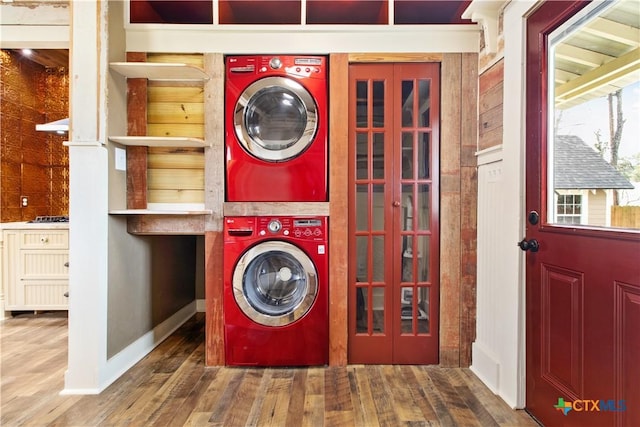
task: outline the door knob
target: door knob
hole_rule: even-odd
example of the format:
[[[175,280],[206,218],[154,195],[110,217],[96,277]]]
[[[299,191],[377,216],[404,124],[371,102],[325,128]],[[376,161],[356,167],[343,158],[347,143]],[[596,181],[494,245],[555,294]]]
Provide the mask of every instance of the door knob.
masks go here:
[[[537,252],[539,249],[539,244],[537,240],[536,239],[526,240],[526,238],[524,238],[519,242],[517,244],[521,250],[526,251]]]
[[[399,201],[394,201],[392,204],[393,207],[399,207],[401,205]]]

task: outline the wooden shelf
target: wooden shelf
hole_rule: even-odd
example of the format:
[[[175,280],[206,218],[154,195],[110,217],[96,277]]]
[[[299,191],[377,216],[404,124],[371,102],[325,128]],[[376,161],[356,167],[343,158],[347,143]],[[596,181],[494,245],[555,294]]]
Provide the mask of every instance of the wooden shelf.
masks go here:
[[[184,148],[191,147],[200,148],[208,146],[203,139],[188,137],[167,137],[145,136],[111,136],[108,140],[127,146],[140,146],[163,147],[180,147]]]
[[[203,82],[209,80],[209,76],[200,68],[193,65],[181,63],[161,63],[139,62],[113,62],[109,64],[111,69],[128,78],[144,78],[156,81],[180,81],[184,82],[191,81],[196,81]]]
[[[111,215],[181,215],[179,216],[188,215],[208,215],[212,214],[212,210],[163,210],[141,209],[123,209],[119,210],[110,210],[109,213]]]

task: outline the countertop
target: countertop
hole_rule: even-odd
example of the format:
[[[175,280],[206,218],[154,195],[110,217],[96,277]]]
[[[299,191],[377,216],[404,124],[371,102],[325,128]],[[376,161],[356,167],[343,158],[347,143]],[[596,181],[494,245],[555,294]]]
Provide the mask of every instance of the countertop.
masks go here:
[[[20,229],[24,229],[29,230],[29,229],[38,230],[63,229],[69,229],[69,222],[44,222],[40,223],[18,222],[9,222],[7,223],[0,223],[0,230]]]

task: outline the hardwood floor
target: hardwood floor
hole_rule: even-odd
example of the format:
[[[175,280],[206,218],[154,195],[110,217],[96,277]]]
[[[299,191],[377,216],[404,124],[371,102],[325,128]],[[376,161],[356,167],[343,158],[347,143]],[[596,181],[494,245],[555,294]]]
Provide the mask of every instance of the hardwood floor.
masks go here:
[[[67,319],[63,313],[44,313],[37,315],[21,315],[1,322],[1,426],[221,426],[394,426],[538,426],[524,411],[514,411],[492,393],[467,369],[448,369],[431,366],[397,366],[361,365],[344,367],[278,368],[233,368],[204,366],[204,315],[199,313],[102,393],[96,396],[61,396],[66,360]]]

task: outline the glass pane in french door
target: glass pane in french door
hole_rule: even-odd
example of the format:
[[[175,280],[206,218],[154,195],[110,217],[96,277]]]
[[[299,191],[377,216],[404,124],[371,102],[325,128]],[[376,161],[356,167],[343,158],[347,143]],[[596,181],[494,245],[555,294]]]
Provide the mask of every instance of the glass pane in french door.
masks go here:
[[[355,227],[355,240],[357,257],[355,298],[356,319],[355,328],[356,336],[364,336],[381,335],[385,333],[386,305],[386,296],[391,295],[385,291],[386,277],[391,267],[387,265],[388,260],[387,221],[385,209],[388,187],[386,181],[388,171],[386,165],[385,154],[387,140],[384,127],[385,113],[385,82],[381,80],[358,80],[356,85],[355,170],[355,195],[354,199]]]
[[[401,190],[400,231],[399,235],[401,251],[401,285],[397,290],[400,303],[400,334],[405,335],[429,334],[429,281],[431,218],[432,193],[431,189],[432,183],[430,173],[431,150],[430,107],[430,79],[402,80],[401,89],[401,139],[400,144]]]

